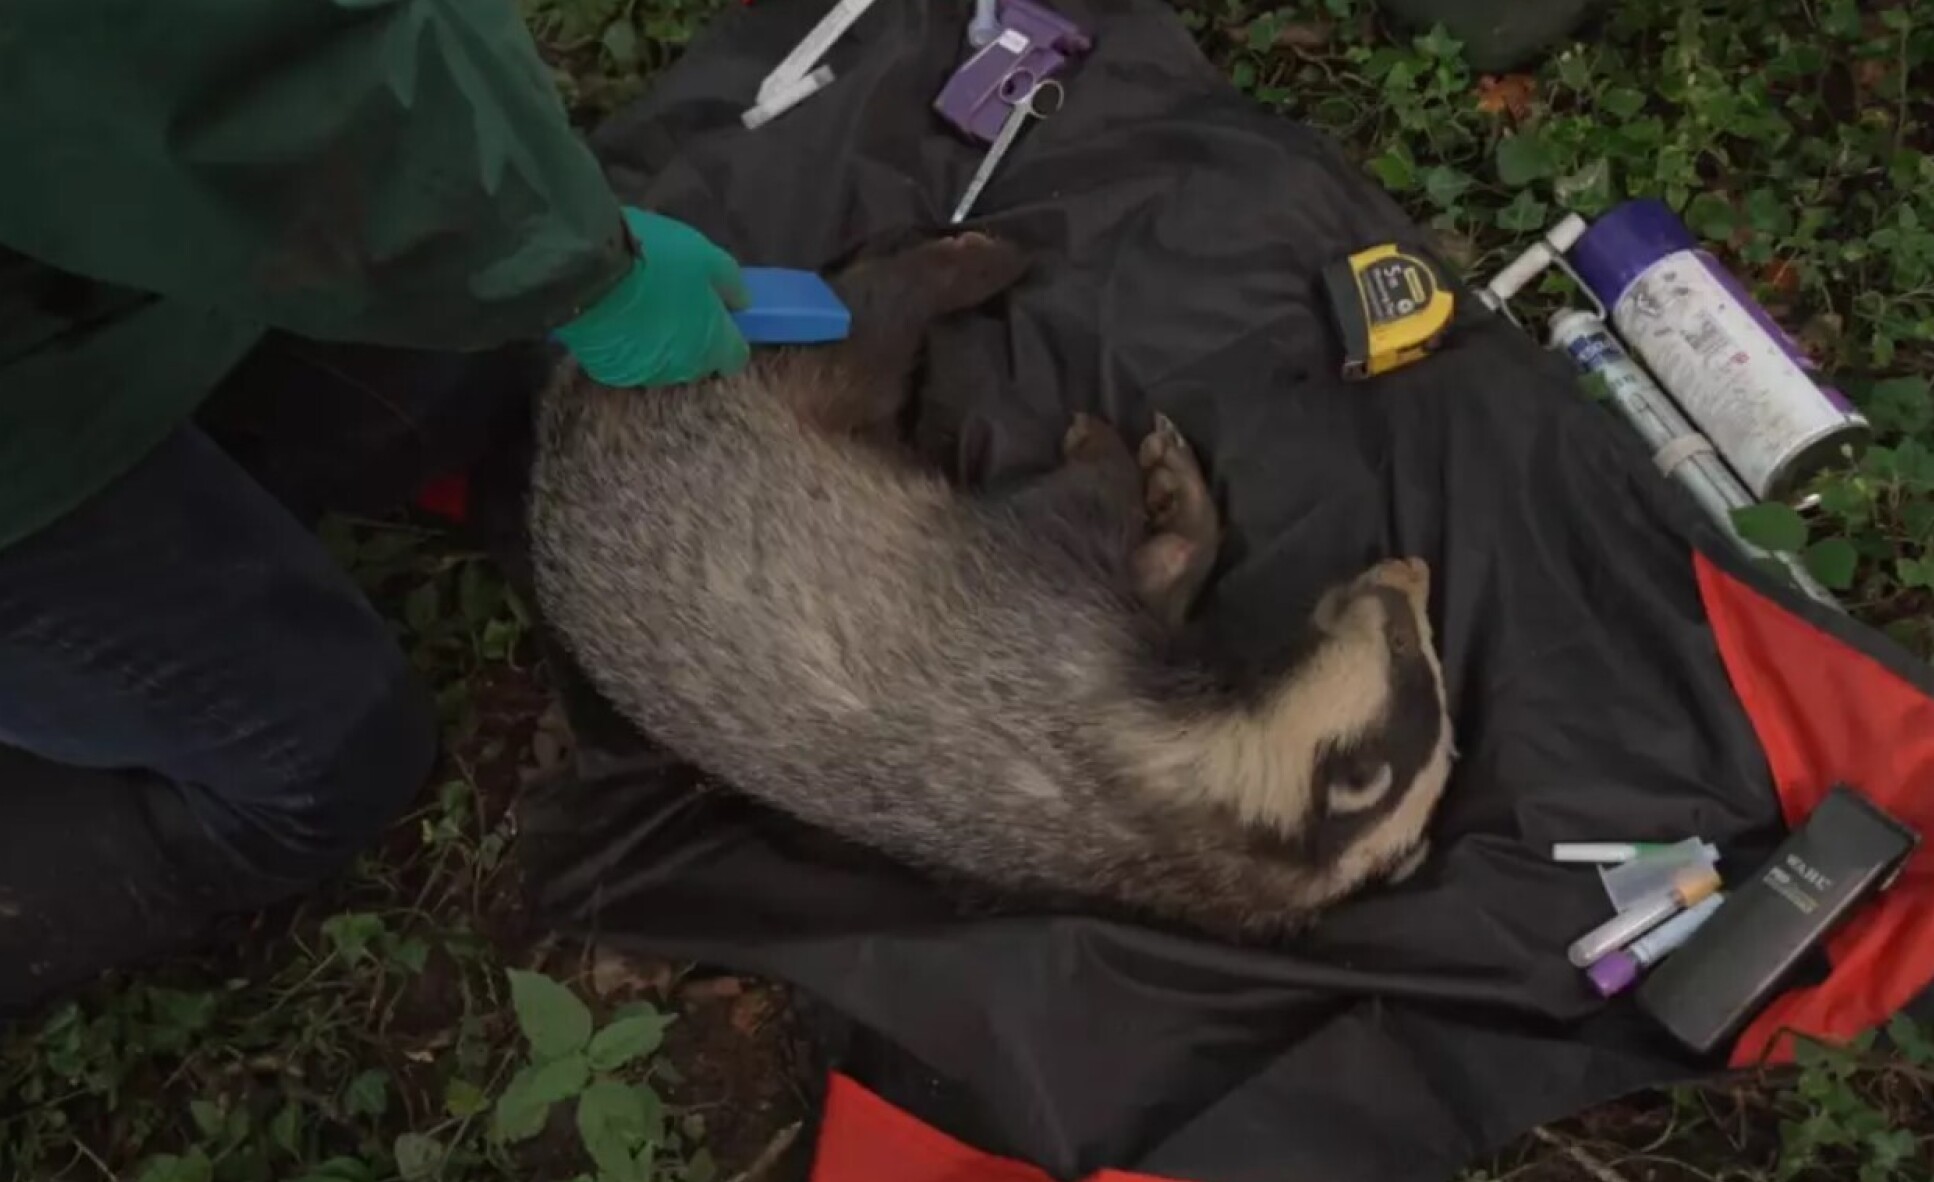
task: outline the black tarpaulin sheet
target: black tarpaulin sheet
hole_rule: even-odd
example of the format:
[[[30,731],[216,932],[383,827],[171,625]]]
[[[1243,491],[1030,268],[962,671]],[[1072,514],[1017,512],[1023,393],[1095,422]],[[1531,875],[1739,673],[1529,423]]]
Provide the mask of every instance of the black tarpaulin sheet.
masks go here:
[[[984,195],[977,223],[1039,252],[1037,272],[1007,300],[935,330],[924,398],[972,397],[963,470],[994,477],[1047,462],[1072,411],[1097,411],[1137,434],[1157,409],[1171,416],[1201,452],[1229,525],[1223,566],[1203,605],[1230,660],[1266,659],[1321,586],[1388,554],[1420,553],[1434,564],[1433,610],[1464,755],[1436,825],[1436,856],[1413,882],[1348,903],[1293,946],[1242,950],[1068,914],[969,913],[912,873],[788,822],[655,757],[595,702],[579,698],[580,774],[526,809],[528,871],[548,920],[606,941],[789,980],[852,1023],[844,1063],[888,1100],[971,1144],[1071,1178],[1106,1166],[1204,1182],[1316,1177],[1332,1182],[1440,1178],[1530,1126],[1644,1085],[1699,1071],[1626,1003],[1600,1004],[1563,958],[1564,945],[1606,914],[1595,875],[1545,860],[1552,840],[1708,838],[1748,868],[1784,831],[1781,790],[1716,643],[1694,558],[1762,587],[1607,414],[1581,397],[1563,365],[1510,325],[1472,315],[1436,358],[1367,384],[1343,384],[1317,284],[1324,263],[1381,240],[1417,241],[1419,231],[1321,136],[1254,106],[1217,77],[1173,14],[1154,0],[1065,0],[1059,6],[1097,35],[1058,116],[1032,126]],[[825,11],[816,1],[764,0],[723,17],[641,103],[608,121],[594,140],[623,196],[696,224],[748,263],[824,267],[875,241],[938,229],[980,157],[928,110],[958,57],[966,3],[880,2],[831,53],[837,84],[758,132],[738,124],[762,76]],[[1768,590],[1779,611],[1906,666],[1884,643],[1787,594]]]

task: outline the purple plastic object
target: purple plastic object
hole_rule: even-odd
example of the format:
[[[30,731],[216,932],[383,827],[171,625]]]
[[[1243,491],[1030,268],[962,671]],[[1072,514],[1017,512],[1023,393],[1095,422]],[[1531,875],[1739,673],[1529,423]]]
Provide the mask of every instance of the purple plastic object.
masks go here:
[[[951,77],[935,100],[934,109],[947,121],[973,139],[992,144],[1012,109],[1035,85],[1058,74],[1072,58],[1086,53],[1092,46],[1092,39],[1070,20],[1032,0],[1001,0],[998,9],[1001,32],[993,41],[973,54]]]
[[[1627,988],[1638,979],[1640,967],[1638,960],[1627,952],[1616,951],[1595,962],[1588,968],[1587,975],[1595,991],[1602,998],[1612,997]]]
[[[1632,283],[1661,259],[1682,251],[1694,251],[1707,271],[1800,369],[1812,375],[1819,372],[1818,363],[1752,298],[1738,279],[1706,250],[1669,206],[1653,197],[1625,201],[1595,220],[1567,256],[1581,279],[1607,308],[1615,306]],[[1841,414],[1856,414],[1851,402],[1836,388],[1821,386],[1821,392]]]
[[[1655,199],[1644,198],[1625,201],[1598,217],[1568,253],[1568,259],[1580,277],[1606,307],[1614,306],[1633,281],[1660,259],[1680,251],[1699,250],[1699,243],[1667,205]]]

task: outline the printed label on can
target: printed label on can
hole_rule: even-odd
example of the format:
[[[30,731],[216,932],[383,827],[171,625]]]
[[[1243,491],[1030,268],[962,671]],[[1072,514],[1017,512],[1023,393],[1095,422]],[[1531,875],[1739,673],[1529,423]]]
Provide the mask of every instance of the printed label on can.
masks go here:
[[[1856,424],[1809,379],[1780,339],[1764,332],[1749,306],[1736,300],[1695,251],[1666,256],[1633,281],[1613,311],[1615,324],[1688,415],[1728,459],[1756,497],[1764,499],[1779,493],[1789,461],[1825,435]]]
[[[1756,324],[1770,337],[1775,340],[1798,367],[1810,375],[1817,375],[1820,371],[1819,365],[1784,328],[1777,323],[1750,295],[1736,277],[1707,252],[1702,250],[1697,253],[1703,265],[1748,313]],[[1830,386],[1818,386],[1822,394],[1845,415],[1859,417],[1857,411],[1842,392]]]
[[[1606,396],[1653,451],[1669,446],[1685,432],[1674,428],[1676,416],[1658,405],[1665,396],[1601,323],[1579,320],[1562,328],[1554,335],[1581,372],[1602,381]]]

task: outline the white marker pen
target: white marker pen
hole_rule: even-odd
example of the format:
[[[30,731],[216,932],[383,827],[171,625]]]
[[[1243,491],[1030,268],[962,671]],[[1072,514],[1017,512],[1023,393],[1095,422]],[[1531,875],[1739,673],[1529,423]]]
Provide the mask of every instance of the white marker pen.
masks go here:
[[[1563,863],[1613,865],[1626,863],[1647,855],[1659,853],[1674,848],[1677,843],[1577,842],[1573,843],[1555,843],[1552,847],[1552,861]],[[1707,842],[1704,847],[1710,861],[1717,861],[1716,849]]]

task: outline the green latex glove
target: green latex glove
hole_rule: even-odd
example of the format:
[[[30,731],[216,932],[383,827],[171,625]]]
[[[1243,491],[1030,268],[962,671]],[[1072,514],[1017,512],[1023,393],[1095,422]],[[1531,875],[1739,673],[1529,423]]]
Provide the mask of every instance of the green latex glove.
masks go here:
[[[739,371],[749,360],[749,346],[729,313],[749,303],[737,262],[698,231],[679,221],[627,206],[623,214],[642,252],[629,274],[601,300],[573,320],[555,330],[554,337],[568,349],[588,376],[605,385],[623,387],[671,385]]]

